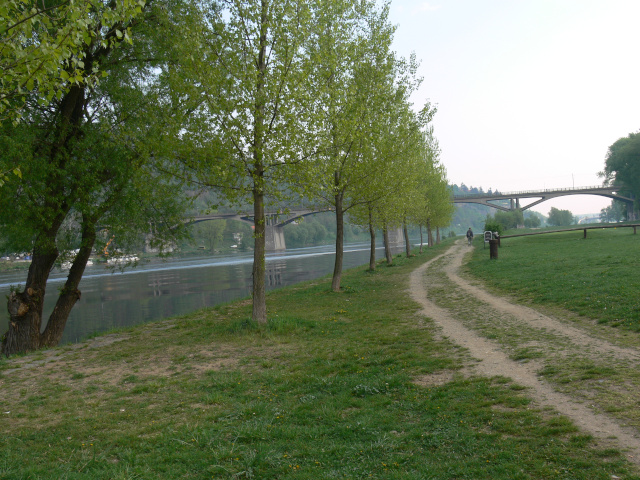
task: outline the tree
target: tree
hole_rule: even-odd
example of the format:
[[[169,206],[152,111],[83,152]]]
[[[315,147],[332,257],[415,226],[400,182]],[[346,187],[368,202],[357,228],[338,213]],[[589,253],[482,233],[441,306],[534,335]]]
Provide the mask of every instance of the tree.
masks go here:
[[[612,200],[612,204],[609,206],[602,209],[600,213],[600,221],[604,223],[616,223],[622,221],[626,218],[627,212],[626,206],[623,202]]]
[[[193,228],[193,236],[202,239],[209,251],[213,253],[222,243],[223,239],[223,235],[227,225],[226,220],[215,220],[213,221],[201,222],[194,225]]]
[[[229,0],[219,7],[214,1],[202,7],[208,25],[199,32],[192,31],[187,34],[201,35],[194,43],[195,51],[187,52],[175,68],[174,77],[175,95],[192,102],[185,107],[188,114],[181,126],[180,145],[176,145],[182,163],[196,180],[219,190],[227,203],[251,202],[254,213],[253,306],[252,318],[259,323],[267,323],[265,276],[265,251],[266,209],[268,202],[277,200],[294,190],[300,170],[308,165],[315,152],[315,134],[309,131],[316,102],[307,80],[311,66],[305,43],[309,37],[313,4],[300,0]]]
[[[605,161],[605,169],[598,174],[605,179],[605,184],[610,184],[619,186],[624,190],[630,193],[635,200],[634,205],[634,211],[638,212],[638,199],[640,199],[640,131],[635,133],[631,133],[626,137],[620,138],[609,147]]]
[[[547,223],[552,226],[566,226],[571,225],[575,223],[575,218],[571,212],[567,210],[561,210],[554,207],[551,207],[548,217]]]
[[[155,121],[162,116],[159,106],[162,93],[154,83],[163,64],[146,62],[154,41],[166,34],[158,22],[166,10],[149,8],[147,22],[139,22],[136,27],[147,39],[129,50],[115,47],[124,40],[119,23],[106,25],[93,22],[94,30],[78,55],[69,57],[66,73],[71,76],[81,58],[86,70],[92,72],[94,65],[104,65],[110,73],[100,84],[90,88],[85,82],[70,82],[60,95],[43,104],[39,91],[27,97],[21,120],[13,122],[6,119],[1,125],[0,139],[11,148],[0,153],[3,161],[10,163],[16,155],[22,154],[22,180],[8,183],[0,190],[0,223],[5,241],[13,248],[32,252],[32,260],[24,287],[11,293],[8,300],[9,328],[2,341],[2,352],[7,355],[56,345],[60,340],[70,312],[81,296],[79,285],[88,260],[96,245],[102,246],[113,239],[122,250],[145,242],[144,234],[153,246],[160,247],[177,241],[185,232],[183,225],[184,201],[180,195],[181,185],[163,174],[168,160],[160,142],[166,133],[170,137],[177,132],[159,131]],[[43,307],[50,270],[66,253],[67,245],[78,248],[65,283],[58,292],[56,305],[48,319],[43,319]]]
[[[541,223],[541,218],[537,215],[530,215],[525,218],[524,219],[524,226],[527,228],[536,228],[540,227]]]
[[[0,6],[0,119],[19,118],[26,99],[33,99],[35,94],[44,105],[55,98],[60,101],[73,85],[94,86],[107,71],[95,59],[86,57],[86,46],[97,43],[106,48],[113,48],[122,40],[131,42],[130,29],[133,18],[141,13],[145,0],[119,2],[82,0],[68,1],[5,0]],[[108,26],[111,30],[100,26]]]

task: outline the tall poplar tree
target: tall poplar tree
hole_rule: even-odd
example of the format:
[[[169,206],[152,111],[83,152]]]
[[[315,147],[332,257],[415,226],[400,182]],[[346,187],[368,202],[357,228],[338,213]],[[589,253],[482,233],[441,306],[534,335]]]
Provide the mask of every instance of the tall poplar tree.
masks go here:
[[[212,7],[205,11],[210,27],[203,34],[201,55],[183,61],[183,81],[193,83],[192,97],[194,105],[180,138],[191,147],[182,156],[183,163],[193,172],[197,182],[220,189],[228,203],[252,202],[254,218],[253,305],[252,319],[260,323],[266,323],[265,260],[266,207],[269,200],[281,198],[295,183],[299,171],[304,168],[315,153],[315,136],[309,128],[313,123],[310,119],[316,105],[311,86],[307,81],[311,67],[305,44],[310,33],[312,2],[299,0],[230,0],[218,8]]]

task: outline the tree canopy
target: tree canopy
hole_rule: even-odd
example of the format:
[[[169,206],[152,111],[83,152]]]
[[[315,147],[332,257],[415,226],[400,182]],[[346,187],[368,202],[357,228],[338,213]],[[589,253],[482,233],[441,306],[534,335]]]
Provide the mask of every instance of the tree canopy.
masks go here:
[[[600,213],[600,221],[606,223],[616,223],[625,220],[628,212],[625,203],[613,199],[611,205],[602,209]]]
[[[640,199],[640,132],[635,133],[631,133],[626,137],[620,138],[609,147],[605,160],[605,168],[599,175],[604,178],[606,183],[612,184],[618,186],[627,191],[636,199],[635,206],[636,212],[638,208],[638,199]]]
[[[548,225],[555,226],[566,226],[571,225],[576,223],[575,217],[573,215],[569,210],[561,210],[551,206],[548,217],[547,221]]]

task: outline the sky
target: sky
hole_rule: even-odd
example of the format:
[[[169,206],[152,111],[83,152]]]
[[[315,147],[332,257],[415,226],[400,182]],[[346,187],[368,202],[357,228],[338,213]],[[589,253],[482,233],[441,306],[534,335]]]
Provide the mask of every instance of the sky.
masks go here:
[[[396,27],[394,49],[406,58],[414,51],[420,63],[419,74],[424,80],[412,99],[417,109],[429,101],[439,109],[432,124],[441,149],[441,159],[451,183],[509,192],[602,185],[598,172],[603,170],[608,147],[618,139],[640,129],[640,30],[637,23],[640,18],[640,0],[391,0],[390,20]],[[607,198],[595,196],[570,196],[544,202],[532,209],[547,215],[551,207],[570,210],[574,215],[596,213],[612,203]]]

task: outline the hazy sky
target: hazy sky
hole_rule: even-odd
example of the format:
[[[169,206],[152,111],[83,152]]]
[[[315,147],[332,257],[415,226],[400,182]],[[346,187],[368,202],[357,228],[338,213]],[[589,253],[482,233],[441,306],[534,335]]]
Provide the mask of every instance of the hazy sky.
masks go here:
[[[439,107],[433,126],[442,151],[441,157],[450,182],[470,186],[498,189],[502,192],[599,185],[603,182],[596,174],[603,169],[607,147],[620,138],[640,129],[640,0],[393,0],[391,4],[391,22],[397,25],[394,48],[405,57],[413,51],[421,62],[420,75],[425,79],[413,102],[421,106],[427,99]],[[544,202],[534,209],[547,214],[551,206],[570,210],[575,214],[600,212],[611,200],[594,196],[580,196]]]

